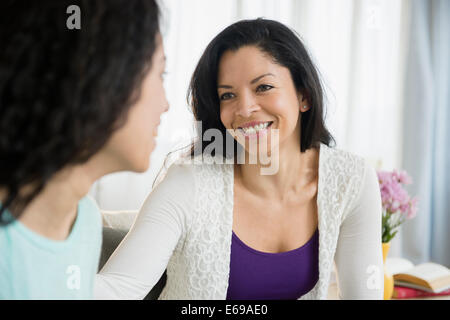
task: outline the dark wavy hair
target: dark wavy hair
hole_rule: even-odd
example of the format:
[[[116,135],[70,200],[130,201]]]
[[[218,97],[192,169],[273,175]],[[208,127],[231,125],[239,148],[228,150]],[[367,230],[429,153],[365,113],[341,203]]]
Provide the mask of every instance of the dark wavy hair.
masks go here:
[[[125,123],[128,111],[139,96],[142,80],[151,67],[151,60],[157,46],[156,37],[160,29],[159,25],[160,9],[154,0],[84,0],[8,1],[2,0],[0,6],[0,187],[6,194],[0,209],[0,221],[7,208],[17,218],[29,202],[39,193],[54,174],[67,165],[84,163],[104,146],[114,131],[118,129]],[[66,9],[71,5],[78,5],[81,13],[81,29],[69,30],[65,23],[70,16]]]
[[[301,153],[312,147],[318,147],[321,142],[328,146],[335,145],[335,140],[327,129],[324,122],[324,95],[318,72],[300,39],[294,32],[280,22],[261,18],[251,20],[242,20],[231,25],[218,34],[208,45],[200,59],[191,79],[187,97],[188,101],[192,108],[196,120],[202,123],[201,129],[197,128],[198,133],[201,138],[205,131],[212,128],[219,129],[224,137],[229,134],[220,120],[220,102],[217,90],[218,69],[221,57],[227,50],[235,51],[244,46],[255,46],[273,58],[274,62],[289,69],[292,78],[296,89],[306,97],[311,107],[308,111],[303,113],[301,119],[301,137],[300,141]],[[202,153],[209,143],[201,139],[191,147],[191,156]],[[238,149],[237,142],[233,140],[232,150],[235,157]],[[225,138],[224,140],[223,150],[230,150]],[[220,156],[229,159],[231,153],[226,152]]]

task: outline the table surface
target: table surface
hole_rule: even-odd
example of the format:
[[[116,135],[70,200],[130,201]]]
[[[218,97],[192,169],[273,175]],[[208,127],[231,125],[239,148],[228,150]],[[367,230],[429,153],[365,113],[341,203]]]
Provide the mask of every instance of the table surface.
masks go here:
[[[328,296],[328,300],[339,300],[337,293],[337,283],[335,282],[331,283],[330,283],[329,287]],[[391,299],[394,300],[450,300],[450,296],[435,296],[433,297],[411,298],[403,299]]]

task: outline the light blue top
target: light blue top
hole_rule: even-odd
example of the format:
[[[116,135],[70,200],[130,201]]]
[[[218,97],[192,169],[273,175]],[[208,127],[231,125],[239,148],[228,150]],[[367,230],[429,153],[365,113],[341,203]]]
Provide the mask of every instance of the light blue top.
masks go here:
[[[95,276],[98,270],[102,238],[102,224],[100,211],[94,201],[86,195],[78,204],[78,213],[70,234],[64,241],[51,240],[32,231],[16,220],[5,226],[0,226],[0,299],[93,299],[93,287]],[[7,216],[11,214],[7,211]]]

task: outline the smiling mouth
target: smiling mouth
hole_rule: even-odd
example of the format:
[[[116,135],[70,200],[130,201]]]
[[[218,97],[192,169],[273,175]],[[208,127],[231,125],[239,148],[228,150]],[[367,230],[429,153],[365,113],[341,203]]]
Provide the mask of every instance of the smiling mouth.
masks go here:
[[[257,124],[252,126],[238,127],[239,132],[240,132],[245,136],[257,135],[268,130],[271,126],[273,123],[273,121],[268,121],[266,122],[261,122]]]

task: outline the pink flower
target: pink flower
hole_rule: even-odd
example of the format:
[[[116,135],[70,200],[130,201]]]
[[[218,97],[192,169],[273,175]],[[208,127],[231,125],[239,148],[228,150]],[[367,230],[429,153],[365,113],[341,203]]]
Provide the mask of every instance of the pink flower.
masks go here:
[[[417,198],[411,198],[403,186],[412,183],[412,178],[403,170],[393,170],[392,172],[386,171],[377,171],[380,189],[383,210],[382,229],[382,242],[389,242],[394,237],[396,233],[395,229],[406,219],[414,218],[418,209],[418,202]],[[400,219],[397,218],[392,215],[398,213],[400,214]]]
[[[418,206],[418,201],[417,196],[410,201],[410,204],[407,213],[407,218],[410,219],[415,217],[417,212]]]
[[[395,170],[391,172],[385,171],[378,171],[377,173],[379,181],[383,208],[392,213],[400,212],[409,218],[415,216],[417,209],[417,200],[411,199],[407,191],[403,187],[402,185],[412,184],[412,178],[403,170]]]
[[[395,179],[402,184],[407,185],[411,184],[412,182],[412,178],[403,170],[400,171],[394,170],[393,174],[393,178]]]

